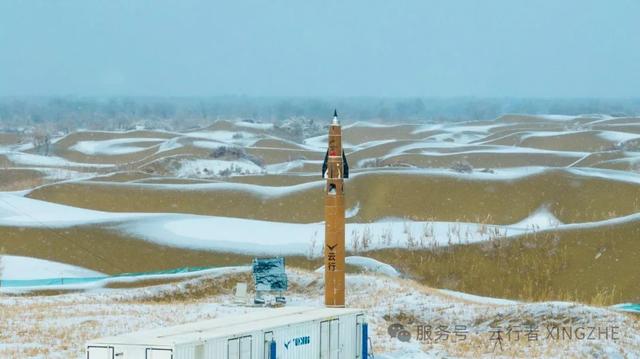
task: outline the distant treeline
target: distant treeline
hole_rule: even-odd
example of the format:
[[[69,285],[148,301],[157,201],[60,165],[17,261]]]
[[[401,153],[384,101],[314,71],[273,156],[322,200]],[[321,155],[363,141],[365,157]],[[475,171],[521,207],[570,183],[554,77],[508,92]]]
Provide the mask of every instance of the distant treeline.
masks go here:
[[[205,98],[156,98],[134,97],[97,98],[71,97],[33,98],[0,98],[0,129],[8,130],[29,127],[43,127],[50,131],[67,131],[79,128],[96,129],[127,129],[143,126],[152,128],[181,129],[206,125],[217,119],[241,119],[264,122],[275,122],[296,119],[324,120],[329,118],[336,107],[345,122],[363,120],[394,122],[461,121],[491,119],[510,113],[577,115],[599,113],[617,116],[631,116],[640,114],[640,99],[533,99],[511,98],[373,98],[369,97],[335,98],[269,97],[221,96]]]

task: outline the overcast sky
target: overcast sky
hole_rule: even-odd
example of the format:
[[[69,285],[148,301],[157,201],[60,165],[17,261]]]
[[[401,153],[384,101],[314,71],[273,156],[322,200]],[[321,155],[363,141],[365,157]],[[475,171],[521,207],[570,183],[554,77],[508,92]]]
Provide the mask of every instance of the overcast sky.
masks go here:
[[[205,1],[177,0],[173,1],[1,0],[0,5],[0,95],[109,95],[204,96],[234,94],[265,96],[393,96],[638,97],[640,86],[640,0],[557,0],[329,1]]]

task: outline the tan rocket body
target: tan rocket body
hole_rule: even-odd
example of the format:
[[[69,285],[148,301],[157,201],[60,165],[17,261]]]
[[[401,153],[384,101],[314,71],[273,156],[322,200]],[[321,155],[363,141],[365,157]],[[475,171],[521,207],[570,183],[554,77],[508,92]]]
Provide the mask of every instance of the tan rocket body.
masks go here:
[[[344,193],[344,178],[348,177],[348,170],[342,148],[341,139],[341,127],[337,120],[337,113],[334,113],[334,119],[329,128],[328,143],[328,149],[323,168],[323,175],[326,179],[325,194],[325,238],[324,253],[325,305],[329,307],[345,307],[345,216]]]

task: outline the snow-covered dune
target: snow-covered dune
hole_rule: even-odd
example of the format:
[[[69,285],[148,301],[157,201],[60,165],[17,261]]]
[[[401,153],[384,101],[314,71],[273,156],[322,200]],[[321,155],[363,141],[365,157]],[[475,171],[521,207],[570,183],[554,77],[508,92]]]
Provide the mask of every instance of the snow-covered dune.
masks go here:
[[[94,277],[105,276],[102,273],[79,267],[57,262],[35,258],[7,255],[0,255],[0,279],[5,280],[28,280],[50,278],[58,278],[71,277],[75,278]]]
[[[136,146],[133,144],[145,144],[149,146],[165,141],[164,139],[158,138],[120,138],[116,139],[91,141],[79,141],[69,149],[88,155],[117,155],[133,153],[145,150],[149,147]]]

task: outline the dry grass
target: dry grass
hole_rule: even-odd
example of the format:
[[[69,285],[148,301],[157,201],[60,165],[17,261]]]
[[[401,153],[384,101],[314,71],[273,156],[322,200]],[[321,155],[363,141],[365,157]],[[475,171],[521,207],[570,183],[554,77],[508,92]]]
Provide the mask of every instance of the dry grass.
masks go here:
[[[275,148],[279,149],[300,150],[305,150],[304,147],[293,142],[282,140],[275,138],[265,138],[257,141],[249,147],[258,148]]]
[[[45,183],[44,174],[40,171],[28,169],[16,169],[18,168],[4,169],[0,169],[0,191],[14,191],[32,188],[39,186]]]
[[[434,156],[433,155],[413,154],[405,154],[397,155],[385,158],[380,164],[382,166],[395,166],[399,164],[409,164],[416,167],[423,168],[450,168],[453,163],[464,161],[469,163],[476,169],[491,168],[516,167],[529,166],[565,167],[580,159],[580,155],[570,156],[563,156],[551,154],[539,153],[531,153],[527,154],[519,153],[505,153],[497,155],[494,153],[486,152],[488,153],[458,153]]]
[[[19,300],[7,299],[0,308],[0,314],[6,320],[0,321],[0,341],[20,346],[7,345],[0,349],[0,357],[82,357],[84,343],[93,338],[144,329],[149,329],[215,318],[222,314],[231,315],[244,312],[247,308],[230,305],[234,286],[238,281],[252,282],[248,271],[216,277],[207,276],[158,287],[68,295],[53,298],[25,297]],[[393,322],[436,324],[467,324],[472,331],[464,342],[423,343],[424,350],[439,348],[442,355],[471,358],[492,357],[489,325],[506,325],[514,323],[530,322],[541,326],[548,324],[579,324],[598,325],[602,323],[620,325],[623,342],[616,345],[623,348],[640,330],[640,322],[617,313],[559,306],[542,310],[540,306],[526,304],[499,306],[464,301],[449,297],[437,291],[405,279],[365,276],[359,278],[349,277],[350,289],[347,293],[348,306],[367,309],[375,353],[380,354],[398,349],[399,341],[389,338],[386,328]],[[578,348],[590,342],[540,340],[535,344],[523,340],[507,342],[501,354],[508,357],[545,357],[554,356],[571,357],[565,353],[581,353]],[[303,271],[290,270],[291,277],[288,298],[319,304],[322,292],[321,276]],[[636,350],[639,344],[635,343],[627,350]],[[599,353],[595,345],[593,353]]]
[[[384,238],[366,238],[353,254],[369,256],[390,264],[417,281],[426,285],[489,296],[533,301],[552,300],[576,301],[598,305],[640,301],[640,288],[636,285],[640,280],[635,264],[640,256],[640,222],[622,224],[591,229],[577,229],[558,231],[532,232],[516,239],[503,239],[498,232],[490,241],[473,244],[458,244],[454,237],[449,246],[437,246],[422,238],[413,238],[406,248],[367,251],[367,247]],[[164,246],[127,236],[109,227],[84,226],[55,230],[28,228],[0,227],[0,246],[9,254],[35,257],[72,264],[111,274],[151,271],[187,266],[215,266],[248,265],[253,257],[238,254],[200,251]],[[288,266],[312,270],[322,265],[321,258],[308,259],[302,256],[287,257]],[[349,267],[348,272],[359,272],[357,267]]]
[[[180,291],[166,291],[158,292],[135,299],[133,301],[140,303],[164,303],[191,302],[226,294],[232,293],[237,283],[242,282],[247,283],[248,291],[250,292],[255,291],[251,272],[245,272],[232,275],[227,275],[203,279],[196,282],[187,282],[182,285]],[[127,299],[128,302],[132,301],[131,299]]]
[[[319,175],[309,175],[285,174],[276,174],[270,175],[255,175],[235,176],[229,177],[225,179],[227,182],[242,183],[264,186],[268,186],[283,187],[301,184],[320,180]],[[318,166],[318,174],[321,172],[320,166]]]
[[[145,179],[152,177],[148,174],[140,171],[127,171],[123,172],[116,172],[106,175],[94,177],[90,179],[90,181],[113,182],[130,182]]]
[[[127,272],[142,272],[176,268],[186,266],[222,266],[244,264],[249,263],[252,257],[233,254],[191,250],[162,246],[146,241],[127,236],[115,230],[93,226],[83,226],[61,229],[52,229],[0,227],[0,247],[3,247],[6,254],[19,255],[51,260],[79,266],[110,274],[115,274]]]
[[[372,141],[385,140],[391,139],[398,140],[413,140],[425,138],[437,132],[432,132],[412,133],[417,129],[421,127],[420,125],[402,125],[398,125],[379,127],[372,127],[356,125],[347,127],[342,130],[343,142],[356,145]]]
[[[543,173],[509,181],[484,180],[383,171],[362,174],[347,181],[347,209],[360,202],[361,210],[351,221],[368,222],[387,217],[407,218],[411,220],[428,220],[481,222],[481,218],[490,217],[495,224],[512,224],[524,219],[541,206],[548,206],[551,212],[564,223],[597,221],[630,214],[640,211],[640,186],[633,183],[574,175],[561,170],[549,170]],[[323,220],[321,183],[316,187],[276,196],[262,195],[251,191],[166,187],[146,185],[93,183],[92,182],[55,184],[37,189],[28,196],[33,198],[85,208],[119,212],[167,212],[188,213],[302,223],[316,222]]]
[[[434,287],[445,288],[487,296],[535,301],[557,300],[576,301],[598,305],[608,305],[624,302],[640,302],[640,275],[635,264],[640,256],[640,222],[631,223],[594,229],[581,229],[532,233],[515,239],[497,239],[487,242],[428,249],[396,249],[369,251],[369,256],[393,265],[421,283]]]
[[[606,152],[600,152],[589,154],[588,156],[581,159],[573,164],[572,163],[572,167],[598,167],[599,164],[606,161],[614,160],[623,159],[627,157],[623,151],[608,151]]]
[[[263,147],[260,148],[248,147],[244,150],[249,154],[261,158],[266,165],[292,161],[300,159],[309,160],[314,160],[319,161],[324,159],[324,153],[320,152],[307,150],[271,148]]]
[[[612,147],[617,142],[604,139],[598,136],[598,131],[584,131],[577,133],[571,133],[556,135],[547,135],[541,134],[525,138],[524,135],[531,135],[526,132],[517,132],[506,135],[503,132],[503,138],[494,134],[495,139],[485,138],[482,142],[486,144],[509,146],[529,147],[541,149],[563,151],[578,151],[597,152]],[[558,129],[561,131],[566,129]],[[539,129],[534,130],[539,132]]]
[[[87,131],[71,133],[56,143],[52,147],[54,154],[74,162],[87,163],[98,163],[102,164],[106,163],[121,164],[135,162],[143,159],[154,154],[157,150],[157,143],[151,142],[143,142],[138,144],[138,146],[147,149],[137,152],[119,155],[108,156],[104,155],[87,155],[69,148],[81,141],[98,141],[125,138],[151,138],[168,139],[178,136],[167,132],[153,131],[110,132]]]
[[[81,226],[57,229],[50,229],[19,227],[0,227],[0,246],[5,254],[34,257],[66,263],[94,270],[108,274],[116,274],[128,272],[147,272],[184,267],[249,265],[255,256],[209,251],[200,251],[160,245],[121,233],[117,228],[93,226]],[[292,256],[287,258],[287,265],[305,269],[315,269],[321,265],[321,259],[310,260],[303,256]],[[113,284],[120,287],[127,284]]]

